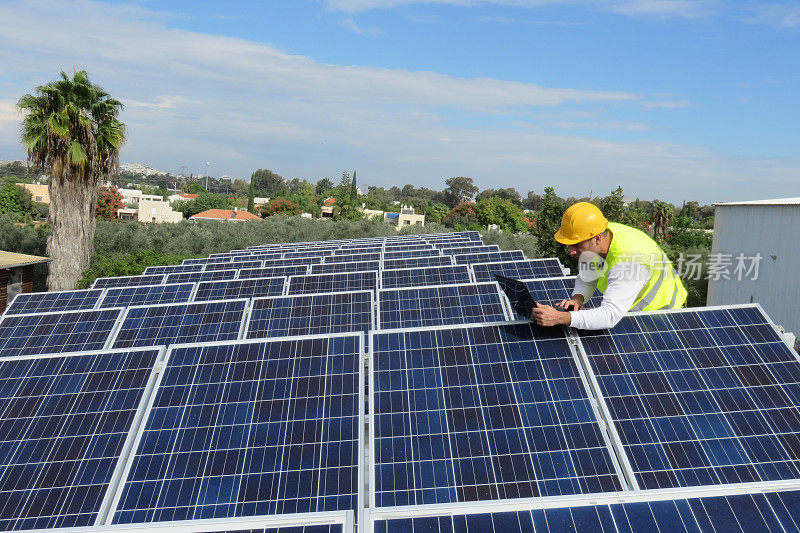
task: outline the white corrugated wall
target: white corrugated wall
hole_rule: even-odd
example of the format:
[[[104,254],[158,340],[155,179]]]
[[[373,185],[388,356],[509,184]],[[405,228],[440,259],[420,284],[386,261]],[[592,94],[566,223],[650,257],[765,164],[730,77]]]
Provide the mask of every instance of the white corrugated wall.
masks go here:
[[[800,205],[718,205],[715,209],[715,222],[712,254],[731,254],[730,279],[709,280],[708,305],[721,305],[756,302],[760,304],[776,323],[782,325],[788,331],[800,335]],[[743,276],[741,281],[733,274],[740,252],[750,257],[760,253],[762,257],[759,267],[758,278],[754,280],[749,276]]]

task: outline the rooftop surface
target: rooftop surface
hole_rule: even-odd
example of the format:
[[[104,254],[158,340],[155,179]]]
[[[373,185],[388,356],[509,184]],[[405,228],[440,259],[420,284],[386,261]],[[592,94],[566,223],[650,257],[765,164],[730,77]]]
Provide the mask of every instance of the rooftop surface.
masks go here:
[[[5,269],[18,267],[47,262],[51,262],[50,258],[4,251],[0,251],[0,268]]]
[[[746,201],[715,203],[714,206],[724,206],[747,205],[800,205],[800,197],[792,197],[788,198]]]
[[[239,210],[239,211],[220,209],[211,209],[194,215],[189,218],[192,219],[210,219],[223,220],[227,219],[236,220],[261,220],[260,217],[247,211]]]

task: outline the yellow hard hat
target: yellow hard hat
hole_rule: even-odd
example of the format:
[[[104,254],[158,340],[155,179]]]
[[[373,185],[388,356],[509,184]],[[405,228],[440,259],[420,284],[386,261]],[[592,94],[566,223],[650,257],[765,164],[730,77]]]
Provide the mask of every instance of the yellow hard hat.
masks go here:
[[[570,206],[565,212],[562,218],[561,228],[555,234],[555,239],[560,243],[567,245],[572,245],[598,235],[607,229],[608,225],[608,221],[604,216],[598,207],[588,202],[579,202]]]

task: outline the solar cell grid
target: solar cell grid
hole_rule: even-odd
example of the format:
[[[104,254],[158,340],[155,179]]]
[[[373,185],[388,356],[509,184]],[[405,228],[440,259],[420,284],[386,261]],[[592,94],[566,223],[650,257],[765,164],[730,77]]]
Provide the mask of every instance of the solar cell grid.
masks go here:
[[[277,296],[284,293],[287,277],[271,277],[269,278],[253,278],[206,282],[199,283],[193,301],[201,301],[246,298],[255,298],[269,296]]]
[[[652,495],[650,499],[630,497],[597,503],[585,499],[572,505],[534,506],[530,509],[523,503],[498,509],[453,509],[449,512],[415,512],[413,517],[380,517],[374,520],[370,531],[374,533],[407,533],[414,532],[437,533],[473,533],[496,532],[508,533],[559,532],[673,532],[677,533],[714,532],[775,532],[796,531],[800,522],[800,491],[792,490],[778,491],[763,487],[749,492],[721,495],[698,495],[691,497]]]
[[[323,263],[323,257],[315,256],[317,257],[305,257],[289,259],[281,259],[267,260],[263,261],[263,267],[274,267],[287,266],[308,265]]]
[[[430,257],[420,257],[400,259],[384,259],[383,264],[383,269],[387,270],[404,269],[438,266],[449,266],[453,264],[451,256],[434,256]]]
[[[631,472],[641,488],[682,487],[799,478],[800,471],[800,362],[796,353],[789,349],[757,305],[628,315],[612,330],[580,333],[581,349],[586,353],[608,416],[612,420]]]
[[[153,367],[160,350],[150,349],[4,359],[0,361],[0,510],[0,529],[5,530],[90,526],[95,523],[147,384],[152,378]]]
[[[97,308],[124,307],[147,304],[152,305],[172,303],[187,302],[191,299],[195,287],[195,283],[182,283],[178,284],[170,284],[130,287],[107,289]]]
[[[340,272],[371,271],[379,271],[381,263],[378,261],[366,261],[364,262],[340,263],[334,263],[314,265],[311,266],[311,274],[333,273]]]
[[[434,285],[467,283],[471,281],[467,265],[451,265],[453,266],[429,267],[415,268],[409,269],[387,270],[381,271],[381,289]]]
[[[182,283],[191,282],[195,283],[199,282],[231,279],[235,279],[239,271],[234,269],[225,269],[223,270],[211,270],[199,272],[177,273],[167,275],[165,282],[167,284]]]
[[[331,249],[322,249],[320,250],[309,250],[289,252],[284,253],[283,256],[284,259],[292,259],[308,257],[324,257],[329,255],[333,255],[334,251]]]
[[[388,243],[384,246],[385,252],[403,251],[426,250],[435,250],[436,248],[432,245],[424,241],[415,241],[411,243]]]
[[[246,257],[244,256],[235,256],[231,259],[234,261],[241,260],[256,260],[260,261],[281,259],[283,256],[283,254],[279,252],[280,253],[254,253]]]
[[[511,323],[372,332],[370,402],[372,408],[371,439],[374,506],[380,507],[618,491],[624,486],[590,400],[577,362],[562,328],[540,328],[530,323]]]
[[[259,260],[254,260],[250,261],[240,261],[218,264],[206,264],[204,270],[206,272],[218,270],[226,270],[233,269],[238,270],[245,269],[258,268],[262,267],[263,262]]]
[[[287,294],[305,294],[331,292],[343,292],[368,290],[373,291],[377,290],[378,279],[376,271],[368,271],[366,272],[345,272],[333,274],[318,274],[302,276],[293,276],[289,278],[289,284]]]
[[[184,259],[182,262],[183,265],[196,264],[221,263],[219,262],[230,262],[231,258],[229,255],[228,257],[206,258],[196,258]]]
[[[159,284],[164,282],[165,276],[160,274],[155,275],[150,275],[128,276],[119,277],[97,278],[91,287],[92,289],[96,289],[118,287]]]
[[[482,245],[472,246],[459,246],[441,249],[441,254],[457,256],[458,255],[474,254],[491,253],[499,253],[501,251],[497,245],[486,246]]]
[[[189,342],[208,342],[238,339],[241,331],[248,299],[230,300],[134,307],[128,307],[113,341],[112,347],[119,348],[142,346],[168,345]]]
[[[363,331],[365,333],[374,328],[373,291],[356,291],[354,292],[288,296],[254,299],[246,330],[245,338],[251,339],[273,337],[307,335]]]
[[[362,418],[361,334],[177,346],[171,350],[126,472],[112,516],[114,523],[130,523],[359,509],[360,461],[364,454],[358,442]]]
[[[343,247],[334,251],[333,255],[358,255],[366,253],[380,253],[384,250],[382,246],[354,246],[352,247]]]
[[[238,279],[272,277],[302,275],[307,274],[309,269],[309,265],[288,265],[286,266],[274,266],[255,269],[244,269],[239,272]]]
[[[202,271],[205,265],[197,263],[197,264],[166,265],[164,266],[152,266],[145,268],[143,275],[166,274],[178,272],[189,272]]]
[[[455,264],[461,264],[486,263],[514,261],[521,261],[526,259],[523,252],[520,250],[513,250],[511,251],[493,252],[469,254],[458,254],[454,256]]]
[[[5,315],[31,313],[39,313],[53,311],[81,310],[94,308],[103,292],[103,289],[90,289],[86,290],[46,292],[18,293],[4,311]]]
[[[531,279],[555,277],[563,277],[563,271],[560,261],[556,258],[544,258],[528,260],[497,262],[475,263],[470,266],[472,270],[476,281],[491,281],[495,280],[494,274],[498,274],[515,279]]]
[[[323,263],[332,263],[364,261],[379,261],[383,258],[381,253],[355,253],[353,254],[328,256],[324,258]]]
[[[546,278],[523,281],[536,302],[546,304],[551,306],[565,299],[571,298],[574,287],[575,276],[566,276],[568,277],[550,278]],[[602,293],[597,290],[589,301],[584,303],[584,307],[588,309],[594,308],[600,306],[602,302]]]
[[[382,290],[378,293],[379,311],[378,309],[379,329],[390,329],[488,322],[506,321],[510,318],[496,283],[484,283],[482,284],[452,285]]]
[[[103,349],[107,342],[123,309],[115,309],[89,310],[13,315],[4,315],[0,320],[0,357],[56,353]]]
[[[382,257],[386,260],[422,257],[433,257],[443,255],[438,250],[432,249],[422,249],[418,250],[398,251],[385,251]]]

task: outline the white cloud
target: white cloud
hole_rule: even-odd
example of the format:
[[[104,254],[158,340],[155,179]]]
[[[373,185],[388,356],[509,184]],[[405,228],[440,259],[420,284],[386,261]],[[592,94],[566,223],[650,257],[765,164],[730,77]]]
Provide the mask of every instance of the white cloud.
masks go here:
[[[763,4],[756,5],[754,8],[755,13],[753,17],[746,19],[750,22],[759,23],[764,23],[783,28],[795,28],[800,27],[800,5],[796,1],[791,3]]]
[[[713,12],[716,2],[708,0],[613,0],[606,3],[609,10],[619,14],[631,16],[654,16],[664,18],[699,18],[707,16]]]
[[[353,32],[361,35],[378,36],[384,35],[384,32],[380,28],[374,27],[362,27],[356,23],[356,21],[351,17],[345,19],[341,22],[342,26],[348,29]]]

